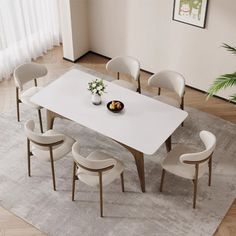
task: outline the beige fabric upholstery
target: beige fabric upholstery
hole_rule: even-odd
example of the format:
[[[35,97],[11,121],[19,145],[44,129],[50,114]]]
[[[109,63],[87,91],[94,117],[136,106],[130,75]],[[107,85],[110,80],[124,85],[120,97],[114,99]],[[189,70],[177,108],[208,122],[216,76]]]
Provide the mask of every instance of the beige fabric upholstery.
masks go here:
[[[216,143],[216,139],[214,135],[208,131],[201,131],[200,133],[200,137],[203,142],[205,146],[205,150],[198,152],[194,149],[184,145],[178,146],[173,149],[168,153],[166,158],[163,160],[162,165],[163,169],[167,170],[169,172],[181,177],[189,179],[194,179],[195,175],[195,165],[193,164],[187,164],[183,162],[186,161],[201,161],[205,159],[211,155],[215,148]],[[208,168],[208,160],[198,165],[200,166],[199,167],[198,178],[202,177],[207,170]]]
[[[177,100],[166,96],[160,95],[156,96],[153,97],[153,98],[159,101],[175,107],[180,108],[180,102]]]
[[[109,71],[118,73],[122,73],[130,75],[136,80],[138,80],[140,72],[140,64],[138,60],[134,58],[126,56],[119,56],[110,60],[106,65],[106,69]]]
[[[20,95],[20,99],[22,102],[23,103],[36,109],[40,109],[43,107],[41,107],[36,104],[32,103],[30,99],[31,99],[32,96],[36,94],[36,93],[40,91],[41,87],[32,87],[26,90],[27,91],[22,91],[22,93]]]
[[[84,157],[79,154],[79,143],[77,142],[73,145],[72,150],[72,152],[75,162],[87,168],[95,170],[100,169],[101,169],[114,165],[111,169],[103,172],[102,175],[102,179],[103,185],[107,185],[114,181],[116,179],[120,177],[120,175],[123,171],[123,166],[122,162],[110,155],[106,153],[99,151],[92,152],[87,158]],[[88,185],[96,187],[100,186],[99,185],[99,177],[98,172],[94,172],[86,170],[80,167],[79,168],[77,172],[77,176],[80,180]]]
[[[58,133],[52,130],[49,130],[42,134],[41,133],[37,133],[34,131],[35,125],[33,120],[30,120],[26,122],[25,127],[25,132],[28,139],[34,142],[36,142],[42,144],[50,144],[58,142],[62,140],[64,142],[56,146],[53,146],[53,160],[55,161],[60,159],[70,152],[73,144],[75,140],[63,134]],[[32,151],[33,155],[39,158],[40,160],[45,161],[50,161],[50,156],[49,147],[46,147],[32,143]]]
[[[109,184],[115,180],[116,179],[120,177],[120,175],[123,171],[123,164],[118,160],[107,154],[103,152],[93,152],[86,158],[89,160],[93,161],[97,161],[97,162],[111,158],[116,161],[116,162],[113,168],[103,173],[103,184],[104,186]],[[99,186],[99,178],[97,173],[87,171],[81,168],[79,168],[77,174],[78,178],[83,182],[91,186]]]
[[[47,74],[47,68],[43,65],[38,64],[34,63],[27,63],[19,66],[14,70],[14,77],[16,88],[16,97],[17,113],[17,117],[18,123],[20,120],[20,104],[21,102],[33,108],[38,110],[38,113],[40,125],[40,129],[43,134],[43,132],[42,117],[41,112],[42,107],[38,106],[38,105],[31,102],[31,97],[37,93],[40,89],[37,85],[37,78],[44,76]],[[34,80],[35,85],[28,89],[24,90],[23,85],[32,80]]]
[[[186,146],[180,145],[179,145],[169,152],[167,156],[164,160],[162,164],[163,169],[164,169],[171,173],[184,178],[191,179],[191,180],[194,179],[195,173],[195,165],[183,164],[180,160],[180,156],[186,153],[191,153],[197,151]],[[201,165],[199,169],[199,173],[198,178],[202,177],[202,176],[205,172],[207,169],[207,165]]]
[[[123,87],[136,92],[137,88],[138,87],[133,84],[133,83],[123,80],[119,79],[121,80],[115,80],[111,82],[113,83]]]
[[[208,131],[201,131],[200,134],[199,133],[201,139],[205,146],[205,150],[201,152],[196,153],[192,153],[186,154],[181,155],[180,160],[183,164],[184,162],[185,161],[201,161],[205,159],[210,156],[213,151],[214,151],[216,144],[216,139],[215,135]]]
[[[106,69],[109,71],[117,73],[121,73],[126,74],[132,76],[132,78],[138,82],[140,74],[140,64],[138,60],[134,58],[126,56],[119,56],[110,60],[106,65]],[[139,88],[140,87],[136,84],[135,86],[132,82],[128,82],[120,79],[118,80],[111,81],[123,87],[124,87],[133,91],[137,91]]]
[[[65,135],[63,134],[51,133],[51,135],[47,135],[39,133],[37,133],[34,131],[35,127],[35,124],[33,120],[28,120],[25,124],[25,131],[27,138],[28,138],[34,142],[36,142],[42,144],[48,144],[57,142],[63,140],[65,140]]]
[[[155,87],[164,88],[174,92],[181,98],[184,96],[185,85],[185,81],[184,77],[180,74],[174,71],[165,70],[167,71],[162,71],[151,76],[148,81],[148,85],[151,86]]]
[[[46,75],[48,71],[47,72],[47,68],[43,65],[34,63],[28,63],[18,66],[14,71],[14,78],[16,86],[22,90],[23,90],[23,85],[28,82],[34,79],[42,77]]]

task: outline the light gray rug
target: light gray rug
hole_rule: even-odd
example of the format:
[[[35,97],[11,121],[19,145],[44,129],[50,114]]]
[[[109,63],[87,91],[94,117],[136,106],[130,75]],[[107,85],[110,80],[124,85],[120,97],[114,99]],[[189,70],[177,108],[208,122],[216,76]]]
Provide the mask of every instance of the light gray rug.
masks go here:
[[[91,188],[77,181],[76,188],[75,202],[71,202],[72,164],[71,154],[55,164],[57,187],[56,193],[52,189],[51,169],[49,164],[40,162],[34,158],[32,162],[32,178],[27,177],[26,141],[23,129],[24,122],[28,119],[38,120],[36,113],[22,106],[21,111],[22,123],[16,123],[15,110],[0,115],[0,200],[1,205],[49,235],[61,236],[95,235],[99,236],[110,235],[120,236],[129,235],[161,235],[165,236],[176,235],[180,236],[195,235],[212,235],[226,213],[236,196],[236,145],[235,141],[236,131],[236,125],[218,118],[191,108],[187,108],[189,115],[184,126],[177,129],[173,136],[173,143],[184,143],[190,145],[197,145],[201,150],[202,146],[198,135],[199,131],[205,129],[213,132],[217,138],[217,145],[213,160],[213,179],[211,188],[207,186],[208,174],[200,180],[199,185],[196,210],[192,210],[192,201],[193,189],[192,182],[170,174],[166,175],[163,193],[159,193],[158,189],[160,184],[161,170],[159,163],[166,153],[164,145],[154,156],[145,156],[146,186],[146,193],[141,193],[135,164],[131,154],[118,144],[101,135],[70,121],[57,119],[55,123],[55,129],[73,137],[81,142],[81,152],[85,155],[94,150],[100,149],[114,155],[125,163],[125,193],[122,193],[119,179],[104,189],[104,218],[99,218],[99,194],[98,189]]]

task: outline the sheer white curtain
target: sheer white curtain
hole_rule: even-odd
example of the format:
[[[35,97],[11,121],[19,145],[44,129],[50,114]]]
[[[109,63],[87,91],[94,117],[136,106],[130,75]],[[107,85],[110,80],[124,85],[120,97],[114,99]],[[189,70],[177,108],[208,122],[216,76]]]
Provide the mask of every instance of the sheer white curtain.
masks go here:
[[[34,59],[41,55],[49,49],[50,49],[55,45],[59,45],[60,41],[59,7],[58,0],[0,0],[0,81],[4,79],[10,78],[11,75],[15,67],[21,63],[29,61],[33,58]]]

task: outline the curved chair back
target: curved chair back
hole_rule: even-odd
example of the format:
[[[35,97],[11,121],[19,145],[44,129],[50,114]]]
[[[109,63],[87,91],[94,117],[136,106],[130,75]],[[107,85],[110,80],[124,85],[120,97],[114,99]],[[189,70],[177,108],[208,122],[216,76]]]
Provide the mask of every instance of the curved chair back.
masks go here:
[[[180,160],[182,163],[193,164],[206,164],[207,162],[211,156],[215,148],[216,144],[216,139],[215,135],[208,131],[202,130],[199,135],[201,139],[205,146],[205,150],[201,152],[195,153],[184,154],[180,156]]]
[[[34,130],[35,128],[35,124],[33,120],[28,120],[25,124],[24,129],[25,127],[25,133],[28,139],[34,143],[34,146],[38,146],[36,147],[40,149],[45,149],[45,146],[56,145],[56,144],[64,141],[65,140],[65,136],[62,134],[60,134],[44,135],[40,133],[36,133]]]
[[[115,159],[96,160],[90,160],[84,157],[79,154],[79,142],[77,142],[73,144],[72,149],[72,153],[74,160],[78,166],[85,169],[85,170],[92,171],[97,172],[95,171],[100,171],[107,168],[112,167],[117,164]]]
[[[106,65],[106,69],[109,71],[118,73],[122,73],[130,75],[137,81],[139,79],[140,71],[140,64],[138,60],[134,58],[126,56],[119,56],[110,60]]]
[[[18,66],[14,71],[14,78],[16,86],[17,87],[21,89],[19,90],[23,90],[23,85],[28,82],[34,79],[42,77],[46,75],[48,71],[47,72],[47,68],[43,65],[34,63],[28,63]]]
[[[165,70],[167,71],[162,71],[151,76],[148,81],[148,85],[160,88],[164,88],[174,92],[180,97],[182,98],[184,94],[185,86],[185,81],[184,76],[174,71]]]

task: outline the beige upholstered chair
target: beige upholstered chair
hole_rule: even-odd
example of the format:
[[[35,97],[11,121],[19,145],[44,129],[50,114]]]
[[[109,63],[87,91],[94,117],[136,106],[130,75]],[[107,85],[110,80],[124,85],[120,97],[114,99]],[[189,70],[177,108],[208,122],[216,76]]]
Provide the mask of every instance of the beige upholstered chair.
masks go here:
[[[42,134],[41,133],[37,133],[34,131],[35,125],[33,120],[30,120],[25,123],[25,131],[27,138],[27,145],[28,167],[28,175],[31,176],[31,156],[39,159],[46,162],[50,162],[51,164],[53,184],[53,189],[56,191],[55,173],[54,168],[54,161],[56,161],[62,158],[70,152],[73,144],[75,140],[63,134],[58,133],[52,130],[49,130]]]
[[[30,98],[40,90],[40,87],[37,87],[37,80],[35,79],[45,76],[47,73],[47,68],[43,65],[38,64],[34,63],[28,63],[18,66],[14,71],[14,77],[16,88],[16,97],[17,113],[17,117],[18,121],[20,121],[20,117],[19,106],[20,103],[23,103],[33,108],[38,110],[39,119],[40,127],[41,132],[43,133],[42,119],[41,114],[41,107],[35,104],[30,101]],[[36,86],[31,87],[28,89],[24,89],[23,87],[27,82],[31,81],[34,80],[34,85]]]
[[[90,186],[95,187],[99,187],[100,191],[100,216],[103,217],[103,186],[108,185],[116,179],[121,177],[121,183],[123,193],[124,191],[123,168],[122,162],[113,157],[106,153],[99,151],[95,151],[89,154],[87,158],[84,157],[79,154],[79,142],[76,142],[72,148],[72,152],[74,159],[73,179],[72,194],[72,201],[74,201],[75,187],[75,180],[79,180]]]
[[[184,109],[184,99],[185,85],[185,81],[184,77],[180,74],[174,71],[170,71],[166,70],[167,71],[162,71],[151,76],[148,81],[148,85],[154,87],[158,87],[158,96],[153,97],[160,101],[176,107],[179,108]],[[161,94],[161,88],[163,88],[173,92],[178,95],[179,99],[175,99],[162,95]]]
[[[188,179],[192,180],[194,184],[194,189],[193,208],[197,207],[196,206],[196,202],[197,188],[198,181],[205,173],[209,168],[209,176],[208,185],[211,186],[212,162],[212,155],[215,148],[216,142],[216,138],[213,134],[208,131],[200,131],[200,137],[205,146],[205,150],[200,152],[196,152],[196,150],[191,148],[187,146],[182,145],[178,146],[169,152],[164,160],[162,164],[162,176],[161,180],[160,191],[162,192],[165,173],[167,171],[178,176]]]
[[[137,92],[141,93],[140,76],[140,64],[138,60],[134,58],[126,56],[119,56],[110,60],[106,65],[107,72],[108,71],[109,71],[117,73],[117,80],[112,81],[112,82],[121,86]],[[120,73],[126,74],[129,75],[135,80],[137,84],[136,85],[130,82],[124,80],[120,80]]]

